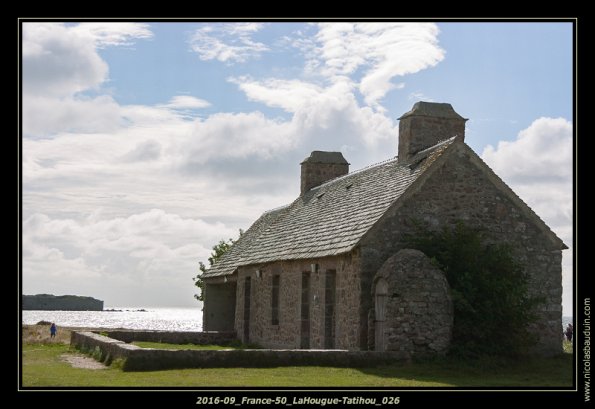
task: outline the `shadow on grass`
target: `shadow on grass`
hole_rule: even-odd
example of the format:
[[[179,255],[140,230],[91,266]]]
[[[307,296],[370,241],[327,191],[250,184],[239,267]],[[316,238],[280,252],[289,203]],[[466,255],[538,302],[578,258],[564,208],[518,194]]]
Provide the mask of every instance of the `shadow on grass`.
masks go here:
[[[385,378],[402,378],[424,382],[438,383],[446,386],[463,387],[572,387],[572,375],[573,371],[572,354],[564,353],[554,357],[546,358],[529,357],[517,359],[512,359],[488,357],[472,360],[464,360],[446,357],[418,360],[412,362],[369,368],[359,368],[358,370],[365,374]]]

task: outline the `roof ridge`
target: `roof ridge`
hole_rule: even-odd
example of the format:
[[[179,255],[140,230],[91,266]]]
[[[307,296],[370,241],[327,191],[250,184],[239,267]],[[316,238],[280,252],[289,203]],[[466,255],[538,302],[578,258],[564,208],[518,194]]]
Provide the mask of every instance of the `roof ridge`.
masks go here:
[[[263,215],[274,212],[280,210],[281,210],[290,206],[292,202],[291,203],[284,205],[279,206],[274,208],[269,209],[264,211],[262,215]]]
[[[423,149],[414,154],[414,156],[426,153],[428,151],[444,144],[453,140],[459,136],[458,134],[451,137],[445,138],[440,140],[434,144],[423,148]]]
[[[329,180],[319,185],[312,188],[311,190],[316,190],[324,186],[346,178],[363,172],[372,168],[386,164],[389,162],[398,160],[396,156],[395,157],[389,158],[379,162],[371,164],[359,169],[353,171],[345,175],[340,176]]]
[[[475,160],[479,160],[481,166],[488,171],[487,177],[495,179],[497,183],[494,183],[504,185],[507,194],[513,197],[513,203],[515,200],[521,203],[522,206],[516,205],[522,209],[524,205],[528,211],[529,210],[528,218],[536,218],[541,228],[546,227],[546,234],[553,235],[567,249],[568,247],[539,215],[527,202],[509,186],[507,182],[494,171],[487,162],[482,159],[477,153],[466,144],[464,144],[471,153],[475,156]]]
[[[395,156],[376,163],[371,164],[359,169],[353,171],[345,175],[340,176],[329,180],[319,185],[312,188],[311,190],[316,190],[326,185],[357,174],[375,167],[383,165],[389,162],[398,160],[398,156]],[[438,142],[419,151],[413,156],[416,157],[429,153],[429,151],[445,144],[457,138],[459,135],[457,135],[439,140]]]

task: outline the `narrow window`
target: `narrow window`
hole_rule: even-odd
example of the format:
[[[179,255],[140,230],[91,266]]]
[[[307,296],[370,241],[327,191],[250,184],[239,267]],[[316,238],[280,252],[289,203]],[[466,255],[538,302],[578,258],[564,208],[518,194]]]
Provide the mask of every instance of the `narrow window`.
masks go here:
[[[244,335],[243,342],[248,344],[250,337],[250,316],[251,294],[251,278],[246,276],[244,284]]]
[[[302,283],[301,306],[301,332],[300,347],[303,349],[310,349],[310,272],[302,272]]]
[[[275,274],[272,278],[272,309],[271,307],[272,315],[272,319],[271,321],[272,325],[279,325],[279,288],[280,276]]]
[[[327,270],[325,277],[325,298],[324,311],[325,323],[324,329],[325,339],[324,343],[325,349],[335,349],[335,312],[336,290],[336,274],[335,270]]]

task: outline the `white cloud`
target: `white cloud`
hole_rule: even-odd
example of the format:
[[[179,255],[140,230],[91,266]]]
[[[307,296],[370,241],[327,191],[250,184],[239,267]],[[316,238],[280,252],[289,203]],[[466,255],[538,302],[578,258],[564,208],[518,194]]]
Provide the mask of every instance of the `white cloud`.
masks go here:
[[[544,179],[569,181],[572,175],[572,124],[564,118],[541,118],[536,120],[526,129],[521,131],[515,141],[500,141],[496,149],[490,145],[486,147],[483,153],[484,159],[504,178],[516,184],[529,185]]]
[[[415,91],[417,92],[412,92],[408,95],[408,99],[411,101],[416,101],[414,102],[421,101],[430,102],[434,102],[436,101],[432,98],[419,91]]]
[[[50,139],[23,139],[23,180],[25,184],[23,202],[25,214],[42,213],[63,215],[72,212],[83,214],[90,213],[107,201],[110,214],[122,215],[134,208],[135,212],[153,206],[193,217],[199,210],[205,216],[234,220],[244,227],[267,206],[262,204],[276,194],[279,201],[279,188],[287,189],[287,182],[268,172],[268,176],[276,180],[272,183],[262,182],[263,163],[286,153],[300,140],[299,128],[286,121],[268,119],[260,112],[232,114],[224,113],[212,115],[204,119],[190,119],[168,108],[156,106],[122,106],[120,112],[124,123],[110,132],[72,133],[57,133]],[[239,204],[248,198],[228,198],[229,189],[240,180],[246,186],[263,183],[258,200]],[[223,180],[214,179],[213,174],[223,170],[232,176]],[[196,202],[202,203],[197,211]],[[272,206],[282,204],[275,201]],[[259,167],[249,165],[259,163]],[[203,198],[208,194],[209,200]]]
[[[335,141],[334,149],[345,144],[367,144],[368,148],[375,145],[380,141],[396,137],[396,131],[391,120],[380,113],[375,112],[367,107],[360,107],[353,93],[353,83],[346,77],[336,77],[334,83],[325,88],[308,82],[296,80],[269,79],[262,81],[253,80],[247,77],[230,79],[252,100],[262,102],[268,106],[281,108],[293,114],[290,122],[294,139],[305,141],[316,139],[320,145],[324,140]]]
[[[70,96],[78,92],[96,87],[107,79],[108,67],[95,50],[97,46],[120,45],[131,45],[136,38],[146,39],[153,35],[146,24],[126,23],[83,23],[72,26],[68,26],[58,23],[23,23],[23,91],[33,95],[48,96]]]
[[[192,51],[196,52],[201,60],[216,60],[229,63],[238,62],[244,62],[252,58],[258,58],[262,52],[270,50],[265,44],[256,41],[252,39],[252,35],[262,29],[263,23],[221,23],[205,25],[194,31],[189,40],[189,44]]]
[[[128,123],[128,128],[133,127],[139,127],[148,128],[146,127],[156,128],[173,123],[178,123],[185,115],[177,109],[170,109],[160,105],[151,106],[147,105],[124,105],[119,107],[122,118]]]
[[[69,28],[62,24],[48,23],[23,23],[23,90],[25,94],[48,97],[47,96],[61,97],[70,96],[81,91],[96,87],[107,79],[108,72],[108,66],[96,52],[95,43],[92,37],[77,35],[73,28]]]
[[[303,140],[314,138],[333,140],[342,138],[337,145],[349,150],[363,141],[368,149],[397,136],[392,120],[384,115],[385,110],[378,101],[391,89],[404,88],[404,83],[392,83],[391,78],[416,72],[436,64],[444,58],[444,52],[437,44],[438,27],[434,24],[402,23],[329,23],[313,26],[319,31],[312,37],[308,37],[302,32],[296,33],[297,39],[283,38],[281,43],[290,43],[301,50],[307,58],[305,72],[307,80],[270,78],[257,80],[245,76],[228,79],[239,87],[250,100],[261,102],[270,107],[280,108],[294,115],[290,121]],[[361,107],[354,93],[356,88],[362,93],[366,104]],[[374,154],[369,158],[379,159]]]
[[[25,95],[23,102],[23,135],[35,135],[46,136],[61,132],[70,132],[91,133],[115,131],[122,123],[120,106],[109,96],[104,95],[94,98],[73,98],[69,97],[57,98],[38,95]]]
[[[76,25],[67,25],[55,23],[23,23],[23,57],[22,61],[23,75],[23,131],[25,135],[36,135],[47,136],[59,132],[104,132],[116,129],[121,120],[119,107],[110,96],[104,95],[93,98],[81,97],[78,93],[89,90],[97,90],[108,78],[108,66],[97,52],[97,47],[120,45],[130,45],[136,39],[147,39],[153,35],[146,24],[124,23],[83,23]]]
[[[391,89],[404,88],[404,83],[391,83],[391,78],[416,72],[436,64],[444,58],[444,52],[437,44],[438,27],[434,24],[399,23],[329,23],[314,26],[318,30],[312,40],[300,32],[292,44],[303,52],[307,58],[305,73],[308,80],[269,78],[260,80],[245,76],[229,78],[252,100],[263,103],[270,107],[280,108],[292,114],[291,125],[302,141],[313,139],[342,140],[335,146],[344,146],[347,151],[363,141],[368,149],[397,136],[391,119],[386,117],[379,101]],[[364,95],[365,105],[360,107],[354,92],[357,88]],[[321,77],[310,71],[314,66]],[[289,43],[292,39],[284,38],[282,43]]]
[[[148,140],[140,143],[133,149],[124,155],[122,158],[125,162],[143,161],[147,161],[154,160],[158,159],[161,153],[161,145],[157,142],[153,140]]]
[[[280,108],[294,115],[292,121],[308,133],[313,134],[317,128],[331,132],[335,129],[340,130],[342,138],[352,141],[346,143],[346,148],[353,144],[353,135],[357,134],[356,138],[365,141],[369,148],[378,142],[395,136],[392,121],[382,114],[386,111],[379,102],[389,90],[404,88],[404,83],[391,83],[392,78],[416,72],[436,64],[444,58],[444,52],[438,45],[438,29],[435,24],[401,23],[330,23],[316,25],[318,31],[314,37],[307,37],[300,32],[292,44],[303,52],[307,59],[305,73],[311,81],[273,78],[257,80],[247,77],[230,78],[246,95],[250,100],[261,102],[271,107]],[[367,106],[360,107],[354,93],[355,89],[359,89]],[[292,41],[288,38],[283,38],[284,44]]]
[[[183,96],[174,96],[167,104],[161,105],[166,108],[177,109],[198,109],[208,107],[211,105],[208,101],[191,96],[181,95]]]
[[[180,146],[181,150],[187,154],[187,159],[193,163],[203,163],[217,158],[228,157],[234,158],[254,155],[267,158],[276,153],[284,152],[294,146],[298,136],[293,132],[290,123],[268,119],[260,112],[234,114],[230,113],[219,113],[209,116],[206,120],[195,122],[191,140],[185,146]]]
[[[148,24],[140,23],[118,22],[104,22],[100,23],[82,23],[75,26],[70,31],[78,36],[91,38],[97,47],[116,46],[129,46],[133,45],[136,39],[151,39],[153,35]]]
[[[94,294],[100,298],[110,296],[105,285],[100,284],[106,281],[115,287],[119,282],[130,280],[140,287],[151,281],[161,281],[162,285],[187,286],[189,300],[181,300],[174,298],[162,297],[160,301],[167,305],[192,304],[191,294],[193,290],[190,278],[193,272],[197,272],[198,260],[206,258],[210,252],[210,246],[223,237],[236,237],[238,232],[220,223],[208,223],[200,219],[186,218],[156,208],[148,211],[127,216],[107,219],[96,216],[81,220],[52,218],[44,214],[34,214],[23,222],[23,235],[24,249],[23,266],[25,293],[46,292],[45,288],[52,287],[51,282],[62,280],[90,281],[98,284]],[[137,303],[151,303],[151,298],[139,296],[135,297]],[[111,296],[111,302],[128,306],[128,299],[115,299]]]
[[[368,105],[380,109],[379,101],[392,89],[402,87],[404,84],[394,84],[390,81],[395,77],[414,73],[433,66],[443,60],[445,52],[438,45],[438,28],[436,24],[428,23],[324,23],[319,25],[315,48],[309,42],[297,44],[303,49],[307,49],[307,55],[314,55],[307,66],[319,69],[322,65],[322,73],[329,78],[339,75],[354,75],[359,68],[364,68],[364,73],[359,82],[359,89]]]
[[[515,141],[500,141],[495,149],[491,144],[484,149],[482,157],[488,164],[550,227],[571,249],[563,251],[563,265],[564,305],[572,305],[572,221],[573,217],[572,178],[573,161],[572,148],[572,123],[563,118],[541,118],[536,120],[527,128],[521,131]],[[564,315],[571,315],[570,311],[565,311]]]
[[[262,81],[256,81],[246,77],[232,78],[229,81],[237,84],[250,100],[261,102],[268,106],[281,108],[288,112],[294,113],[306,104],[313,102],[323,94],[323,89],[314,84],[298,80],[269,79]]]

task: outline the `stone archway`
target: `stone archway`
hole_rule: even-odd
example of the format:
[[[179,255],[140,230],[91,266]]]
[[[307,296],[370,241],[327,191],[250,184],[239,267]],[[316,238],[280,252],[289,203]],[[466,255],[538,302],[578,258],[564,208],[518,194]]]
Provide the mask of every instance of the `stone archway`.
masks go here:
[[[421,251],[405,248],[389,258],[382,266],[374,277],[373,290],[375,305],[375,351],[401,351],[411,355],[428,355],[445,353],[450,345],[453,322],[453,308],[449,285],[443,272],[431,263],[430,259]]]
[[[386,346],[385,343],[385,331],[386,313],[386,309],[388,290],[388,283],[384,278],[380,278],[376,283],[375,290],[375,319],[374,323],[375,327],[375,351],[385,351]]]

